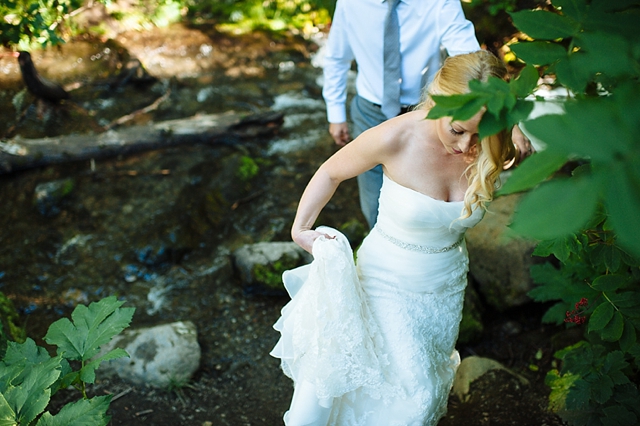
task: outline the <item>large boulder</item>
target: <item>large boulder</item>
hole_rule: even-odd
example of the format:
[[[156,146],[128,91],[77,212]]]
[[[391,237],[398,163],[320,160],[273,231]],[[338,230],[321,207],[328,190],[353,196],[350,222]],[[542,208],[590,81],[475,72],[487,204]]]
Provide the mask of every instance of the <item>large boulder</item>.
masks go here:
[[[519,195],[510,195],[497,198],[491,203],[485,216],[480,223],[466,232],[466,240],[470,261],[470,272],[477,284],[478,291],[489,305],[500,311],[519,306],[531,301],[527,294],[534,286],[529,271],[534,261],[532,253],[536,243],[509,235],[507,228],[518,200]]]
[[[114,374],[125,380],[138,385],[149,385],[155,387],[164,388],[183,385],[189,381],[193,373],[200,367],[201,350],[197,340],[197,331],[195,325],[190,321],[171,323],[148,328],[130,329],[115,337],[102,351],[102,354],[114,348],[121,348],[128,352],[131,358],[120,358],[106,362],[101,365],[100,372],[107,375]]]

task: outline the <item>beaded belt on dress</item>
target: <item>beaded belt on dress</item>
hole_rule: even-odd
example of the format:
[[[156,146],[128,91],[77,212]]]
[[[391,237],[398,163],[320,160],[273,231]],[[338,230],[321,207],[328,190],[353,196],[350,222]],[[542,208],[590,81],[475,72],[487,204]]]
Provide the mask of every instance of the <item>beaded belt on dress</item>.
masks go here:
[[[377,225],[373,228],[376,229],[381,236],[393,244],[399,247],[407,250],[430,254],[443,253],[454,249],[461,245],[464,239],[464,236],[461,236],[459,240],[452,244],[448,246],[441,248],[413,244],[402,241],[387,234],[381,229],[379,225]]]

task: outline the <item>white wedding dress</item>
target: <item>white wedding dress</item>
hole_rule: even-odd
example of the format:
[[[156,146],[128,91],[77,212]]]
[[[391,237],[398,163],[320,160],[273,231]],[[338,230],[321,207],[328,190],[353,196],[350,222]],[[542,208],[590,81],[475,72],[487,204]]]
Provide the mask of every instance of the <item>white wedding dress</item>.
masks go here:
[[[435,425],[443,415],[459,359],[455,349],[467,280],[468,258],[463,238],[466,229],[476,224],[482,217],[482,209],[476,209],[470,218],[458,220],[464,203],[440,201],[400,185],[385,176],[381,192],[378,222],[357,251],[357,268],[347,240],[339,231],[324,227],[319,230],[336,238],[318,238],[313,245],[314,262],[284,273],[283,279],[292,299],[282,310],[282,316],[274,326],[282,335],[271,355],[280,358],[284,373],[294,380],[294,397],[284,420],[287,425],[386,426]]]

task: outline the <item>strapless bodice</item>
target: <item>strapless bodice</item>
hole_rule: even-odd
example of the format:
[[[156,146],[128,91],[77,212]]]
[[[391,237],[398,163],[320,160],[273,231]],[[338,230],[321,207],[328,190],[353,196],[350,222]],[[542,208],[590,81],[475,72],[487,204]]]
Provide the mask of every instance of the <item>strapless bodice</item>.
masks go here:
[[[376,226],[385,234],[405,243],[416,245],[425,245],[429,247],[446,247],[458,242],[466,230],[476,224],[482,219],[483,213],[482,209],[475,209],[473,213],[469,218],[459,219],[463,208],[463,201],[448,202],[436,199],[401,185],[384,175],[379,204],[379,212]]]

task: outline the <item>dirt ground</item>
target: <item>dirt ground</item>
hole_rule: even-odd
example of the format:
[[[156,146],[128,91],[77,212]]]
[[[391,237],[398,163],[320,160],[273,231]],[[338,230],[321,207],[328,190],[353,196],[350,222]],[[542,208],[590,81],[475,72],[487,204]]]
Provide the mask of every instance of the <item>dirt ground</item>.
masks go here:
[[[98,382],[89,388],[89,395],[113,395],[110,409],[111,425],[198,426],[226,425],[237,426],[282,426],[282,415],[288,407],[292,392],[291,382],[279,369],[278,361],[268,355],[279,335],[271,328],[288,298],[248,295],[235,283],[228,283],[226,287],[215,289],[228,295],[228,307],[213,307],[210,317],[202,316],[197,324],[202,352],[201,366],[189,384],[173,389],[156,389],[144,386],[134,386],[117,379],[101,379],[98,370]],[[539,325],[543,309],[534,305],[498,315],[487,314],[486,330],[481,340],[474,344],[458,348],[462,357],[477,355],[495,359],[530,382],[528,386],[521,385],[511,374],[500,371],[490,372],[472,384],[469,399],[463,402],[451,395],[447,416],[440,421],[441,426],[505,425],[534,426],[554,426],[563,424],[559,418],[546,410],[548,389],[544,384],[544,376],[553,364],[551,338],[559,330]],[[283,49],[282,41],[276,44],[260,39],[260,49],[256,48],[258,37],[251,38],[250,47],[243,52],[241,44],[232,38],[222,37],[216,40],[224,54],[231,73],[241,75],[259,67],[261,49],[269,50],[268,45]],[[236,346],[233,357],[218,348],[216,332],[227,330]],[[80,398],[76,391],[62,391],[55,395],[51,408],[54,413],[64,403]],[[194,300],[209,297],[186,289],[180,297]],[[243,312],[241,325],[230,312]],[[353,197],[356,191],[354,187],[345,190],[345,197]],[[300,50],[302,45],[296,43],[291,50]]]

